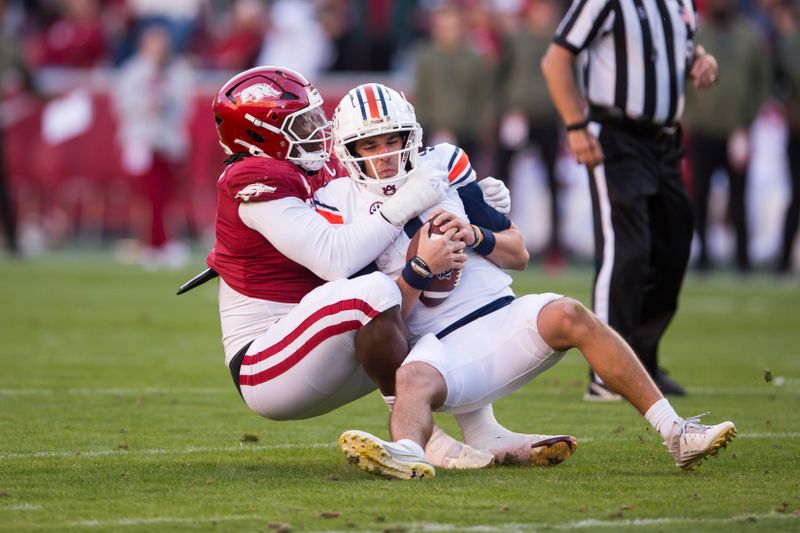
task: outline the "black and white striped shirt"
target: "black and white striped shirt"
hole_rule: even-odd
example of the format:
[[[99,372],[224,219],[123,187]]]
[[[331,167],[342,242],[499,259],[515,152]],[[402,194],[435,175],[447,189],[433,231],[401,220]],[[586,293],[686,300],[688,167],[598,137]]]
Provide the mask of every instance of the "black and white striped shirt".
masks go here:
[[[591,105],[606,108],[617,108],[630,118],[658,124],[672,124],[681,118],[684,105],[684,83],[694,55],[696,27],[695,9],[692,0],[574,0],[557,29],[554,41],[577,55],[586,50],[582,56],[585,94]]]

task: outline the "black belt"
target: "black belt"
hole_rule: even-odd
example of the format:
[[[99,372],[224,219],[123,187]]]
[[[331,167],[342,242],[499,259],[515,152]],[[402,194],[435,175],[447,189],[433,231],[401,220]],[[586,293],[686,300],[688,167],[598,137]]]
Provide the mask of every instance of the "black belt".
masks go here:
[[[596,106],[590,106],[589,117],[591,121],[603,124],[609,124],[619,129],[638,136],[657,141],[671,139],[678,130],[678,125],[669,125],[657,124],[645,121],[630,118],[618,110],[613,108],[607,108]]]
[[[242,396],[239,378],[240,380],[240,370],[247,351],[253,342],[254,341],[250,341],[236,354],[228,364],[231,375],[238,392]]]
[[[445,328],[436,335],[437,339],[441,339],[458,329],[476,320],[508,305],[514,301],[515,297],[513,296],[503,296],[487,304],[467,315]]]

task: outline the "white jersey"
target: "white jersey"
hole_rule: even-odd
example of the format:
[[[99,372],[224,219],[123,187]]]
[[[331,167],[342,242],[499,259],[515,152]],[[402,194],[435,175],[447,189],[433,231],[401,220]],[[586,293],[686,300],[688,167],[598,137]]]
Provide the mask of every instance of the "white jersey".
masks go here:
[[[439,306],[432,308],[417,304],[406,321],[415,339],[427,333],[438,333],[470,313],[502,297],[514,295],[510,287],[513,278],[485,258],[467,249],[468,258],[458,286]],[[446,171],[449,188],[446,199],[435,207],[421,214],[419,218],[423,222],[427,220],[431,211],[436,208],[442,208],[469,222],[465,207],[459,195],[459,189],[476,181],[476,175],[465,152],[454,145],[443,143],[427,149],[419,155],[420,163],[434,164],[438,168]],[[381,207],[386,197],[371,192],[351,179],[336,179],[315,193],[318,211],[330,210],[331,214],[341,216],[343,223],[348,224],[369,216]],[[402,231],[399,236],[376,260],[377,268],[394,280],[399,277],[406,263],[406,254],[411,238]]]

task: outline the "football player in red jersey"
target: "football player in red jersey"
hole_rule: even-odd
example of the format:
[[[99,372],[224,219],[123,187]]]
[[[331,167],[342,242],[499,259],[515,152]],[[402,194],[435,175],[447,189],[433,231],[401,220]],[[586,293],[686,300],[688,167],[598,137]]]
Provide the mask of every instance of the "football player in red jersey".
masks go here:
[[[275,420],[301,419],[321,415],[375,390],[376,383],[384,395],[393,395],[395,371],[409,350],[399,309],[401,294],[395,282],[378,271],[351,278],[394,241],[406,222],[442,199],[445,190],[440,177],[410,172],[405,187],[371,216],[353,224],[330,224],[337,214],[315,210],[314,191],[337,175],[338,164],[330,159],[330,128],[318,91],[299,73],[279,67],[257,67],[232,77],[214,98],[213,108],[220,144],[229,157],[217,184],[216,242],[206,261],[219,276],[219,305],[225,361],[246,405],[260,415]],[[427,242],[430,261],[443,271],[455,265],[450,244]],[[494,460],[490,454],[459,445],[456,456],[473,453],[473,462],[465,466],[487,466]]]

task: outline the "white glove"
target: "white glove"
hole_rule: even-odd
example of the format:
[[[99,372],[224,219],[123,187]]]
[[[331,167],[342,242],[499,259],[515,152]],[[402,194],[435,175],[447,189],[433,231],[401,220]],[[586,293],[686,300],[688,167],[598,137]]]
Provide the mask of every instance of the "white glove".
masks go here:
[[[383,203],[380,212],[385,219],[397,227],[402,227],[411,219],[428,209],[436,205],[445,199],[448,186],[447,171],[436,169],[430,164],[420,164],[410,172],[405,183],[400,187],[397,192]]]
[[[511,208],[511,198],[510,191],[503,182],[491,176],[488,176],[477,182],[482,191],[485,202],[497,211],[506,216],[509,215]]]

